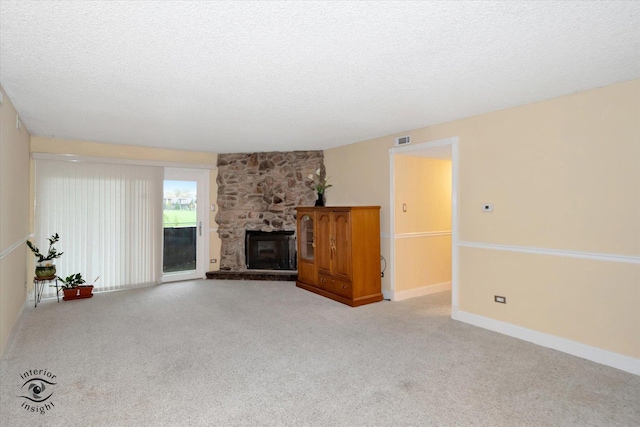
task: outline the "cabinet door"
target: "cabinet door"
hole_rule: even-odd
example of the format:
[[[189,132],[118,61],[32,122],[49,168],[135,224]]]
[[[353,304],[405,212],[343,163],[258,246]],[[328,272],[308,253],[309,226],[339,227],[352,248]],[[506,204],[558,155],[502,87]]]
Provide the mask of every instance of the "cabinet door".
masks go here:
[[[350,212],[333,212],[333,231],[334,245],[332,261],[333,270],[332,273],[336,278],[351,281],[351,233]]]
[[[316,285],[315,244],[315,212],[301,212],[298,218],[298,261],[298,280],[307,284]]]
[[[304,213],[300,219],[299,217],[298,229],[298,233],[300,241],[299,249],[300,253],[300,260],[313,263],[315,262],[315,237],[314,218],[313,214],[308,214]]]
[[[330,274],[332,273],[331,262],[332,264],[332,243],[333,245],[332,231],[331,212],[319,211],[316,215],[317,224],[316,247],[316,261],[319,273]]]

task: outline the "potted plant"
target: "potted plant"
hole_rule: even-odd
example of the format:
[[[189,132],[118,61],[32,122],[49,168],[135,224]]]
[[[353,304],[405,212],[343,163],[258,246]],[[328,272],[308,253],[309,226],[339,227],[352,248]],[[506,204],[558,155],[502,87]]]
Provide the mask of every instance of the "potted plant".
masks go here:
[[[35,271],[36,278],[42,280],[53,279],[56,274],[56,268],[53,262],[54,259],[60,258],[63,254],[63,252],[58,252],[54,246],[59,240],[59,235],[56,233],[49,238],[48,237],[49,247],[45,256],[39,250],[32,242],[27,240],[26,243],[30,249],[37,258],[37,263]]]
[[[309,174],[308,179],[312,181],[312,188],[316,191],[317,195],[317,199],[314,206],[325,206],[325,199],[324,194],[326,189],[332,187],[332,185],[327,183],[327,178],[322,177],[321,168],[318,168],[315,172],[315,178],[313,174]]]
[[[64,294],[63,300],[67,301],[68,300],[85,298],[89,298],[93,296],[92,292],[94,287],[93,284],[89,285],[84,285],[86,282],[82,277],[81,273],[77,273],[69,275],[65,278],[60,277],[58,280],[62,283],[61,287]]]

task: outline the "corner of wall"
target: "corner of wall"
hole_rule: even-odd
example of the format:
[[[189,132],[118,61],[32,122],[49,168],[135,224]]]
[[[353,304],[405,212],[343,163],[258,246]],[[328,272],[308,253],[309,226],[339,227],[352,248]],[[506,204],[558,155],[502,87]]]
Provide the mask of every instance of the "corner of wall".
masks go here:
[[[30,187],[29,133],[19,118],[18,113],[3,88],[1,87],[3,101],[0,110],[0,184],[2,188],[0,195],[0,354],[4,355],[18,319],[27,299],[27,263],[28,255],[24,243],[30,234],[30,205],[29,201]],[[11,181],[11,185],[4,184]]]

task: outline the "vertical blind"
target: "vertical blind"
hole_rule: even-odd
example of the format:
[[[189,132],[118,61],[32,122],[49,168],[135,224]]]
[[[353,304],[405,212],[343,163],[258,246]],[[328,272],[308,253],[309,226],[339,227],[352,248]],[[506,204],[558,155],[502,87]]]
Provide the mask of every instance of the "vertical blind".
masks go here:
[[[35,242],[42,251],[46,250],[48,236],[57,233],[61,236],[55,248],[65,253],[55,261],[58,276],[65,277],[71,274],[81,273],[89,285],[99,276],[99,280],[95,284],[95,291],[113,290],[158,283],[161,273],[163,169],[159,167],[61,161],[53,160],[36,160],[35,211]],[[50,288],[45,296],[55,296],[55,290]]]

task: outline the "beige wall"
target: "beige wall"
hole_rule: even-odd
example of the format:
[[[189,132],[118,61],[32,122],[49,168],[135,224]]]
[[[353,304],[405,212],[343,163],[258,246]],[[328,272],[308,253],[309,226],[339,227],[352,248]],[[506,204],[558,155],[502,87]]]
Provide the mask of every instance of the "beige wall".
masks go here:
[[[394,164],[394,194],[395,206],[394,210],[395,260],[395,293],[451,282],[451,235],[432,235],[428,233],[436,232],[451,231],[451,161],[396,154],[393,158]],[[403,211],[403,204],[408,208]]]
[[[394,159],[395,195],[395,234],[422,232],[429,232],[451,230],[451,161],[395,154]],[[406,212],[403,211],[403,202],[407,207]]]
[[[636,263],[640,254],[640,79],[567,96],[380,138],[325,151],[325,165],[334,185],[329,200],[347,204],[382,204],[383,230],[388,230],[389,194],[389,151],[395,136],[410,134],[414,144],[457,136],[459,140],[459,237],[462,242],[498,244],[632,257],[632,264],[620,260],[605,261],[464,247],[460,252],[459,310],[499,320],[640,359],[640,265]],[[504,305],[492,302],[495,294],[506,296],[508,303]],[[481,212],[482,203],[494,203],[494,213]],[[390,241],[383,237],[382,244],[388,246]]]
[[[327,172],[328,182],[334,185],[325,192],[327,206],[341,206],[362,205],[381,206],[381,254],[388,264],[390,257],[389,203],[390,193],[389,172],[390,174],[388,148],[390,148],[389,137],[345,146],[324,151],[324,161]],[[382,279],[382,288],[387,291],[390,287],[390,275],[386,274]],[[390,271],[387,265],[387,273]]]
[[[36,153],[63,154],[69,154],[81,156],[114,158],[120,159],[154,161],[175,163],[175,167],[180,167],[180,164],[194,164],[212,166],[210,173],[210,204],[215,204],[217,209],[217,169],[212,168],[217,164],[217,153],[211,153],[161,149],[145,147],[109,144],[81,141],[36,137],[31,137],[31,152]],[[217,232],[217,225],[215,221],[215,213],[208,209],[210,230],[209,237],[209,259],[216,258],[219,262],[220,242]],[[209,264],[209,271],[219,269],[219,263]]]
[[[4,354],[11,331],[25,303],[27,285],[27,247],[22,242],[29,236],[29,134],[23,124],[21,129],[16,128],[16,111],[4,90],[0,86],[3,96],[3,103],[0,108],[0,250],[3,256],[0,260],[0,355]],[[16,245],[15,250],[9,250]]]
[[[462,247],[460,253],[462,264],[460,270],[460,307],[469,312],[492,317],[498,320],[537,330],[640,359],[638,344],[640,333],[640,265],[512,252],[504,252]],[[507,295],[507,304],[497,304],[493,302],[493,295]]]

